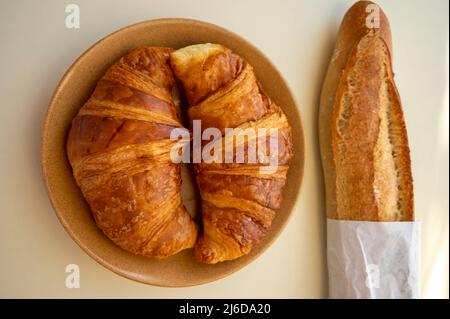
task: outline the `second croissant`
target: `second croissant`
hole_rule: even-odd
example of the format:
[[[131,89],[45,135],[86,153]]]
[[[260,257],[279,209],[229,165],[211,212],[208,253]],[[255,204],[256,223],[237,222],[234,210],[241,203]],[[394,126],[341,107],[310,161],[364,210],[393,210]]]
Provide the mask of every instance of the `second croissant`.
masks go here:
[[[255,163],[249,160],[250,137],[243,143],[246,154],[243,162],[221,163],[202,162],[195,165],[196,177],[202,200],[203,233],[198,240],[195,247],[196,258],[201,262],[212,264],[228,260],[232,260],[249,253],[266,234],[276,214],[274,210],[280,207],[282,198],[282,191],[285,184],[289,161],[293,155],[291,130],[286,117],[279,107],[267,97],[257,81],[252,67],[240,57],[221,45],[215,44],[201,44],[183,48],[170,54],[170,60],[173,71],[183,84],[189,105],[188,112],[190,121],[201,121],[202,129],[215,128],[221,131],[222,137],[218,143],[226,144],[226,129],[272,129],[278,132],[275,143],[277,147],[276,170],[269,173],[263,172],[264,164],[259,162]],[[272,137],[264,137],[263,144],[270,144]],[[233,142],[233,149],[237,148],[237,142]]]

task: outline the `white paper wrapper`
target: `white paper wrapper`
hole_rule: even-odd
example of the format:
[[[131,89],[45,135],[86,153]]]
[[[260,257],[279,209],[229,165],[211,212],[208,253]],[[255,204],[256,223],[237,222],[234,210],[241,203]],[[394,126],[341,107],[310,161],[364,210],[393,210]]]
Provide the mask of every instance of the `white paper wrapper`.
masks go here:
[[[420,222],[384,222],[350,221],[327,219],[327,256],[329,279],[329,298],[419,298],[420,228]]]

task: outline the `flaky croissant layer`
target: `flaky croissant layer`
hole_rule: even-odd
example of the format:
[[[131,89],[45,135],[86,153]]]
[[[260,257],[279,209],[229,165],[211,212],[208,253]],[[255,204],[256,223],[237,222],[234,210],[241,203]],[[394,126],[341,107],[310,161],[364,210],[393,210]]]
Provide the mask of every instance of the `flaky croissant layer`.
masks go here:
[[[92,95],[73,120],[67,143],[67,152],[76,181],[89,205],[98,226],[114,243],[126,250],[139,255],[161,258],[169,256],[194,245],[197,237],[197,227],[181,201],[181,184],[180,167],[170,160],[170,150],[175,142],[170,139],[170,133],[174,128],[182,127],[172,100],[173,74],[168,62],[169,54],[172,50],[168,48],[149,47],[136,49],[123,57],[110,68],[98,83]]]
[[[189,104],[188,113],[191,122],[201,120],[203,130],[213,127],[219,129],[225,135],[225,128],[255,128],[278,129],[278,140],[277,169],[269,174],[262,173],[263,163],[201,163],[195,165],[196,176],[202,199],[203,232],[195,246],[195,255],[200,262],[213,264],[218,262],[235,259],[249,253],[266,234],[276,214],[274,210],[280,207],[282,190],[285,184],[289,161],[293,155],[291,129],[286,118],[281,109],[265,95],[256,79],[252,67],[241,58],[223,46],[215,44],[201,44],[187,47],[171,53],[170,62],[176,76],[182,81]]]

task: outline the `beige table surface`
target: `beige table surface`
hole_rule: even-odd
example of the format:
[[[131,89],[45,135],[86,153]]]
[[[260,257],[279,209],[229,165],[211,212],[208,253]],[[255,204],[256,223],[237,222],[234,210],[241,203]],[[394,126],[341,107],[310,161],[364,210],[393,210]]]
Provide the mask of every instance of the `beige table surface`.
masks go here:
[[[230,1],[219,0],[185,1],[166,0],[118,1],[14,1],[0,0],[0,174],[0,297],[87,297],[200,298],[313,298],[326,296],[325,221],[316,125],[319,92],[339,22],[351,4],[352,0]],[[66,69],[87,48],[100,38],[122,27],[144,20],[163,17],[187,17],[212,22],[240,34],[265,52],[285,76],[299,103],[305,131],[307,149],[306,170],[301,197],[292,219],[282,235],[266,253],[244,269],[224,279],[206,285],[188,288],[159,288],[136,283],[113,274],[88,257],[69,237],[57,220],[46,194],[39,160],[41,131],[45,114],[52,92]],[[448,297],[448,208],[448,147],[449,119],[448,88],[448,0],[386,0],[379,1],[390,19],[393,31],[396,80],[404,105],[412,156],[417,217],[423,222],[422,259],[422,289],[424,297]],[[81,10],[81,29],[65,29],[65,6],[71,2],[79,5]],[[80,266],[81,284],[80,289],[66,289],[66,264],[76,264]]]

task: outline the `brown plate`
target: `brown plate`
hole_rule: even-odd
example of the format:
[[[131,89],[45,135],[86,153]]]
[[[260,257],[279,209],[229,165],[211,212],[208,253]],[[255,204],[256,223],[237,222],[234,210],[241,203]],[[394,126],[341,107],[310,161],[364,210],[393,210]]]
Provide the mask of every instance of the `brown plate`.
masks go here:
[[[96,43],[79,57],[68,70],[57,87],[49,106],[42,137],[42,165],[47,188],[52,204],[61,223],[76,243],[89,255],[102,265],[116,273],[130,279],[149,284],[161,286],[188,286],[202,284],[225,277],[248,264],[265,251],[281,232],[288,220],[299,194],[304,169],[304,139],[300,116],[294,98],[285,81],[271,62],[255,47],[239,36],[218,26],[203,22],[185,19],[158,19],[144,22],[129,26],[111,34]],[[284,110],[293,129],[294,145],[294,158],[290,166],[282,206],[277,215],[269,232],[262,242],[248,255],[235,260],[213,265],[200,264],[195,261],[191,250],[187,250],[164,260],[158,260],[137,256],[127,252],[114,245],[96,226],[88,207],[74,180],[65,152],[66,138],[71,121],[79,109],[91,94],[97,81],[114,61],[134,48],[142,46],[164,46],[178,48],[193,44],[206,42],[219,43],[228,47],[248,61],[253,66],[257,76],[267,94]],[[185,171],[183,175],[183,198],[191,212],[195,206],[195,193],[189,180],[189,174]]]

